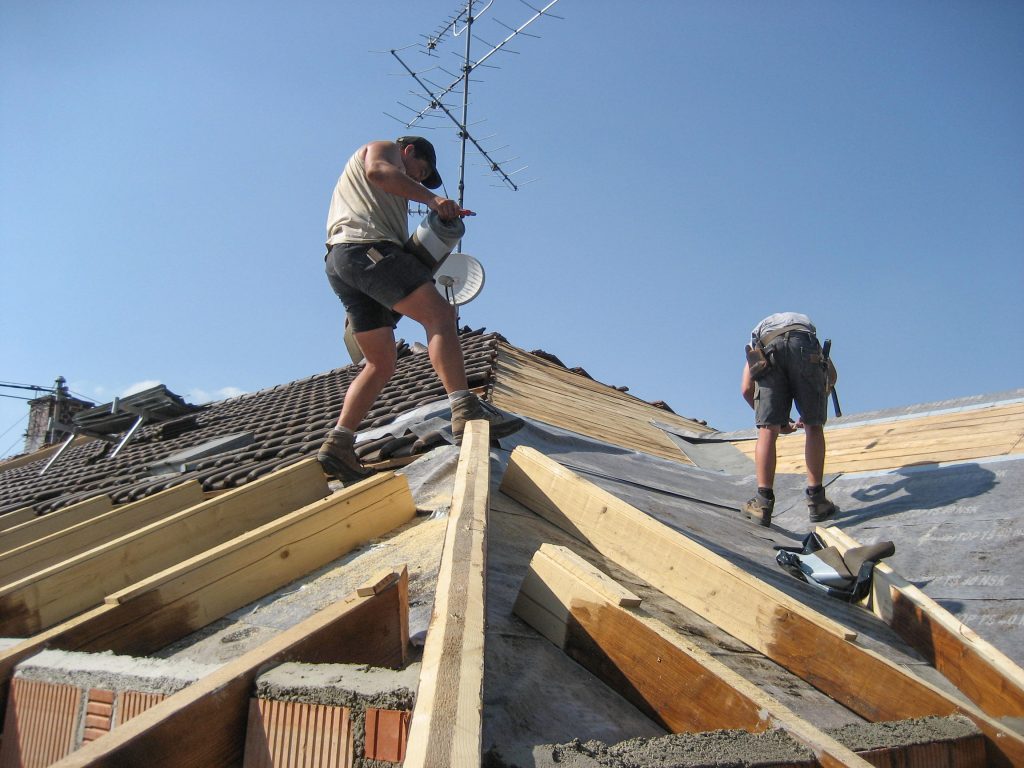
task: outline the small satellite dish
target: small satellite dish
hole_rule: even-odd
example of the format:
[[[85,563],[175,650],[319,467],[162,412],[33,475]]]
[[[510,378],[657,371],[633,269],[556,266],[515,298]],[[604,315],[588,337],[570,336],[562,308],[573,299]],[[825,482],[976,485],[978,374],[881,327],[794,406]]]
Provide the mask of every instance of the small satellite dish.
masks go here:
[[[434,275],[436,289],[450,302],[456,306],[466,304],[478,295],[483,288],[485,276],[483,267],[478,260],[467,254],[455,252],[449,255],[444,259]]]

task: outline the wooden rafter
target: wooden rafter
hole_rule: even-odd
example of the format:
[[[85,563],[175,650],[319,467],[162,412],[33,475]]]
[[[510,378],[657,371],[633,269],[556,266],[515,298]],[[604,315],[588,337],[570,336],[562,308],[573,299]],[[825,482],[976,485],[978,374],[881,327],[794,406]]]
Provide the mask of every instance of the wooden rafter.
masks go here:
[[[316,460],[312,458],[287,467],[225,494],[188,508],[17,581],[0,587],[0,636],[21,637],[32,635],[100,604],[106,596],[314,501],[330,495],[324,474]]]
[[[486,421],[470,421],[465,432],[456,473],[452,508],[448,522],[435,595],[435,600],[424,649],[420,678],[404,764],[405,768],[478,768],[481,762],[482,731],[486,556],[486,526],[489,503],[489,428]]]
[[[825,768],[850,765],[865,768],[871,764],[806,721],[704,651],[698,649],[664,624],[635,610],[641,601],[619,584],[564,547],[544,543],[534,555],[515,605],[515,612],[573,658],[672,733],[740,728],[754,733],[780,727],[812,751]]]
[[[387,588],[365,597],[354,594],[328,607],[156,705],[55,764],[53,768],[95,768],[145,764],[149,768],[217,768],[241,765],[250,698],[258,674],[284,662],[368,664],[397,667],[405,663],[407,650],[408,576],[404,567]]]
[[[66,527],[56,529],[16,548],[4,548],[4,536],[0,538],[0,585],[24,578],[49,566],[68,559],[109,541],[203,501],[202,486],[196,481],[192,480],[135,502],[114,507],[100,514],[83,519],[76,523],[66,519]],[[61,514],[54,513],[41,520]]]
[[[414,518],[415,507],[405,478],[389,473],[376,475],[247,533],[107,597],[103,604],[0,652],[0,692],[5,688],[17,663],[45,648],[82,651],[112,651],[146,655],[338,558],[357,545],[381,535]]]
[[[76,524],[88,521],[111,510],[113,505],[109,495],[98,495],[75,504],[45,515],[33,517],[17,525],[8,528],[0,532],[0,552],[7,552],[32,543],[37,540]]]
[[[962,692],[990,716],[1024,718],[1024,670],[886,564],[878,563],[874,570],[871,594],[864,601],[870,603],[870,609],[895,631]],[[836,527],[818,527],[816,531],[820,538],[843,553],[860,545],[853,537]]]
[[[806,606],[735,567],[709,550],[578,476],[533,449],[518,446],[512,454],[501,487],[502,491],[644,580],[786,668],[870,722],[960,713],[974,721],[986,736],[989,757],[993,765],[1024,765],[1024,738],[972,706],[964,704],[870,650],[860,646]]]

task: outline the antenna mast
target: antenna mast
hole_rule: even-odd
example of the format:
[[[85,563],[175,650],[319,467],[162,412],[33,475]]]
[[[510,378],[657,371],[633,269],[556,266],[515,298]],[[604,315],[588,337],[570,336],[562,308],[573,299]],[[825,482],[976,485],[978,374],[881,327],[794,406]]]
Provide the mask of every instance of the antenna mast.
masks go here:
[[[552,0],[539,10],[520,0],[535,13],[515,29],[496,21],[511,32],[497,45],[487,44],[491,48],[477,60],[472,60],[471,49],[474,23],[491,8],[495,0],[489,0],[478,13],[474,15],[474,0],[468,0],[439,30],[426,38],[425,54],[431,57],[450,31],[453,38],[465,35],[465,46],[460,73],[445,87],[432,83],[423,75],[435,68],[452,75],[439,66],[417,73],[400,57],[396,49],[389,51],[420,87],[425,95],[426,106],[419,110],[411,120],[405,121],[395,117],[409,129],[436,110],[443,112],[456,127],[461,141],[460,158],[460,170],[457,202],[464,208],[466,147],[467,142],[471,143],[487,162],[490,171],[498,175],[507,187],[516,192],[520,187],[511,178],[526,167],[507,173],[502,167],[502,161],[495,160],[468,129],[469,90],[471,74],[498,51],[503,50],[512,39],[520,35],[537,37],[523,31],[542,16],[560,17],[548,12],[559,0]],[[461,84],[462,88],[462,104],[461,119],[457,118],[442,100]]]

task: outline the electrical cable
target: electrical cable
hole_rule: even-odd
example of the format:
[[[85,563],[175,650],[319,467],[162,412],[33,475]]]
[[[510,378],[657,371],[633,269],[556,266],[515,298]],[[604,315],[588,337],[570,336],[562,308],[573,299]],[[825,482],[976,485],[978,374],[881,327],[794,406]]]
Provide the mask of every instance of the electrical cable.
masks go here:
[[[28,414],[26,413],[13,424],[1,433],[0,434],[0,438],[2,438],[10,432],[10,431],[24,422],[28,420]],[[23,440],[23,436],[20,436],[0,454],[0,459],[4,458],[10,455],[12,450],[17,444]]]

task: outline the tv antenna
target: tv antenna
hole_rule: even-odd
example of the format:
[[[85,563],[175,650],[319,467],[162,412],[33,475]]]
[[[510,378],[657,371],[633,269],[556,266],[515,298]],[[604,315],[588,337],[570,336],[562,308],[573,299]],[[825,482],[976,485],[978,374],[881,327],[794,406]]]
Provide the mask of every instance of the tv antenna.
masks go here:
[[[458,204],[464,208],[466,147],[469,142],[485,160],[490,171],[498,176],[508,188],[516,192],[521,184],[516,183],[512,177],[524,170],[526,166],[508,172],[502,165],[516,159],[496,160],[489,151],[468,130],[469,91],[471,75],[499,51],[514,52],[505,47],[518,36],[538,37],[524,30],[544,15],[562,19],[549,11],[559,0],[552,0],[539,9],[519,0],[535,13],[516,28],[493,19],[510,33],[500,42],[492,44],[475,35],[472,26],[494,5],[494,0],[488,0],[481,10],[474,12],[475,0],[468,0],[448,20],[418,45],[426,55],[433,56],[449,35],[453,38],[464,37],[465,45],[459,74],[449,72],[439,65],[417,72],[404,61],[394,48],[390,52],[423,91],[412,94],[424,99],[425,106],[418,110],[400,103],[415,114],[409,121],[388,115],[410,128],[440,111],[456,126],[461,143],[458,191]],[[461,118],[457,117],[444,99],[462,85]],[[436,69],[453,78],[447,85],[432,82],[426,75]],[[489,50],[477,59],[471,55],[471,46],[474,38],[488,46]]]

